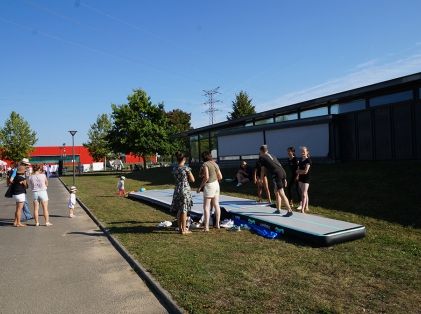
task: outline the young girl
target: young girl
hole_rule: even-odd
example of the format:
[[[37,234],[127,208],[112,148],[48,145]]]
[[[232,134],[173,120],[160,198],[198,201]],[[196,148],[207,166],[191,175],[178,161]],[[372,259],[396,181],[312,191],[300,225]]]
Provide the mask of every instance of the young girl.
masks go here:
[[[176,185],[174,191],[173,198],[171,206],[171,211],[177,211],[178,225],[180,234],[188,234],[192,232],[187,229],[187,214],[191,209],[193,205],[192,197],[189,182],[194,182],[195,180],[190,168],[185,165],[186,157],[183,153],[177,152],[176,157],[178,164],[179,165],[175,166],[172,172],[174,176],[176,181]]]
[[[118,182],[117,186],[118,190],[118,192],[119,196],[123,196],[124,198],[125,194],[125,189],[124,185],[125,181],[125,177],[123,176],[121,176],[119,181]]]
[[[299,208],[302,213],[309,211],[309,200],[308,193],[310,181],[310,169],[312,162],[310,158],[310,154],[308,148],[304,146],[305,147],[301,147],[301,154],[302,158],[299,163],[297,172],[299,185],[301,192],[301,204]]]
[[[19,166],[16,171],[16,175],[11,184],[11,189],[14,200],[15,198],[16,204],[15,219],[13,225],[16,227],[25,227],[26,225],[21,223],[21,212],[23,208],[24,204],[26,200],[26,190],[28,186],[27,182],[25,178],[25,166]]]
[[[269,204],[271,204],[272,203],[271,198],[271,194],[269,188],[268,182],[264,167],[262,167],[261,163],[257,160],[256,165],[253,174],[253,181],[257,186],[258,202],[262,202],[263,190],[264,188]]]
[[[291,207],[293,207],[293,203],[294,195],[292,194],[296,194],[297,199],[297,203],[300,203],[300,194],[299,188],[298,177],[297,173],[299,161],[297,157],[295,155],[295,148],[293,147],[288,147],[287,151],[288,157],[288,166],[290,170],[290,176],[288,179],[287,187],[286,190],[287,194],[290,204]]]
[[[75,216],[74,213],[74,209],[76,202],[76,192],[77,190],[75,186],[71,186],[70,189],[70,194],[68,202],[69,213],[69,217],[72,218]]]

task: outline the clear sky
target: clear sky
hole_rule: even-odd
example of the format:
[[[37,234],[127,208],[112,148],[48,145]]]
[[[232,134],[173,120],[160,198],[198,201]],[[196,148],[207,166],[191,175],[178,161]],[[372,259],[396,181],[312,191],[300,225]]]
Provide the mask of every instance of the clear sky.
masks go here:
[[[76,129],[75,143],[80,144],[87,140],[87,131],[100,113],[111,113],[111,105],[124,103],[128,94],[135,88],[144,88],[155,103],[164,102],[166,110],[178,108],[192,113],[193,127],[208,125],[203,91],[221,86],[216,122],[224,121],[237,91],[246,90],[252,98],[258,112],[421,71],[421,1],[357,0],[350,1],[330,0],[317,1],[245,0],[132,0],[0,0],[0,127],[13,109],[23,115],[37,133],[39,140],[36,145],[59,145],[72,143],[67,130]]]

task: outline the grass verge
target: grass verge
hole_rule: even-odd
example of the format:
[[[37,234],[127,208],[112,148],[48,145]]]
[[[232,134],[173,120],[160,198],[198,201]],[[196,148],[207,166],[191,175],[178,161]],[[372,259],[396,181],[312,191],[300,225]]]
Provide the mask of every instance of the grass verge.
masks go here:
[[[418,313],[421,300],[421,244],[420,219],[421,199],[417,194],[421,185],[415,178],[421,174],[419,162],[400,163],[364,163],[329,165],[315,165],[313,171],[313,183],[310,188],[310,206],[313,213],[366,225],[367,238],[326,248],[315,248],[288,240],[268,240],[246,231],[235,233],[213,230],[208,235],[198,231],[189,236],[181,236],[172,230],[162,230],[155,227],[160,221],[174,219],[170,214],[157,208],[116,196],[117,176],[77,176],[78,195],[83,201],[137,259],[173,296],[180,305],[191,313],[353,313]],[[169,168],[158,168],[126,175],[126,190],[137,190],[141,185],[149,189],[173,187]],[[255,198],[255,188],[251,185],[237,189],[232,184],[224,183],[221,188],[224,193],[249,198]],[[223,170],[225,177],[232,176],[235,170]],[[71,185],[71,177],[65,177],[64,181]]]

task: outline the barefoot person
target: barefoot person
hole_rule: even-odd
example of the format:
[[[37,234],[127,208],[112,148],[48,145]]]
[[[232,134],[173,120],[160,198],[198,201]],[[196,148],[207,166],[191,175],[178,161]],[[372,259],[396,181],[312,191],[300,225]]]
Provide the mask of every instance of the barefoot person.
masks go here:
[[[41,165],[35,164],[33,167],[33,174],[29,178],[29,184],[33,194],[34,213],[35,225],[39,227],[39,208],[40,202],[43,209],[43,213],[45,220],[45,225],[49,226],[53,225],[49,222],[48,199],[49,200],[47,191],[48,181],[46,174],[45,175]]]
[[[269,188],[266,172],[265,168],[261,165],[260,161],[257,161],[256,164],[253,174],[253,181],[257,186],[257,188],[258,202],[262,202],[263,194],[263,190],[265,191],[269,204],[272,204],[271,195]]]
[[[292,211],[287,198],[285,194],[284,189],[287,185],[286,174],[282,166],[277,159],[277,158],[269,154],[267,145],[261,145],[259,153],[259,161],[263,167],[268,170],[272,177],[274,185],[274,191],[276,199],[276,209],[275,213],[280,214],[282,201],[284,201],[287,209],[286,217],[292,216]]]
[[[177,211],[179,234],[188,234],[192,232],[187,229],[187,218],[188,212],[190,212],[193,205],[191,190],[189,183],[195,181],[194,177],[191,171],[191,168],[185,165],[186,160],[186,156],[182,152],[177,152],[176,157],[178,164],[172,171],[176,181],[176,185],[174,191],[173,198],[171,206],[171,211]]]
[[[219,229],[220,215],[221,214],[220,209],[219,202],[220,190],[219,181],[222,180],[222,175],[218,165],[213,161],[212,156],[210,152],[203,152],[202,155],[203,163],[201,171],[203,175],[202,181],[197,191],[199,194],[203,187],[204,207],[204,231],[209,231],[209,227],[210,211],[212,207],[215,209],[215,227]]]
[[[310,157],[310,153],[307,147],[303,146],[305,147],[301,147],[301,154],[302,158],[299,163],[297,172],[298,176],[298,180],[301,192],[301,198],[302,200],[300,205],[302,213],[309,211],[309,200],[308,193],[310,181],[310,168],[312,164]]]
[[[11,189],[13,197],[16,203],[16,209],[14,223],[13,225],[16,227],[25,227],[26,225],[21,223],[21,212],[23,208],[24,204],[26,200],[26,190],[28,186],[25,177],[25,170],[26,170],[24,166],[21,165],[17,167],[16,174],[11,185]]]
[[[298,158],[295,155],[295,148],[291,146],[287,150],[288,158],[289,176],[287,184],[286,193],[290,203],[290,206],[293,207],[294,202],[294,198],[297,202],[295,203],[300,203],[300,193],[301,195],[299,188],[297,171],[299,162]]]

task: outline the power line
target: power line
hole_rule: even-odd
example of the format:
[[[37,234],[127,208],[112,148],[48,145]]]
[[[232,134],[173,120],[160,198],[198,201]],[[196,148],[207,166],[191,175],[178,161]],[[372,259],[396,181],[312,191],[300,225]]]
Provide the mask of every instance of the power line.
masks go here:
[[[210,107],[205,111],[209,116],[209,123],[211,126],[214,122],[214,115],[216,111],[221,111],[218,109],[216,109],[215,104],[219,102],[223,102],[221,100],[215,99],[215,95],[220,94],[222,94],[218,91],[220,87],[218,87],[211,90],[203,90],[204,94],[204,96],[208,98],[208,99],[204,104],[204,105],[208,105]]]

